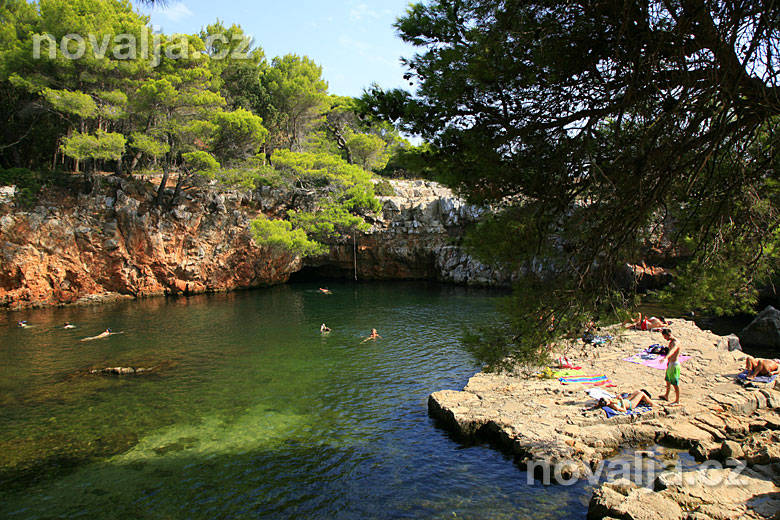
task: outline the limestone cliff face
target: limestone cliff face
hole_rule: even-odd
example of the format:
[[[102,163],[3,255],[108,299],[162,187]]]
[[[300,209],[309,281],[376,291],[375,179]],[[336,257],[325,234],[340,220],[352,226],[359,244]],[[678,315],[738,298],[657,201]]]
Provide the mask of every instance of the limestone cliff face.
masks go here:
[[[15,308],[55,305],[113,298],[226,291],[285,282],[302,265],[299,259],[267,250],[254,244],[248,232],[248,221],[257,214],[258,203],[251,199],[251,194],[202,190],[179,198],[178,204],[172,211],[160,212],[151,203],[153,196],[151,185],[110,177],[102,180],[103,186],[89,195],[77,194],[78,189],[48,192],[34,208],[27,210],[15,207],[6,188],[0,201],[0,307]]]
[[[395,195],[379,197],[384,206],[377,218],[368,220],[372,223],[371,232],[357,235],[356,240],[331,245],[329,255],[305,261],[308,267],[319,269],[324,274],[353,278],[356,270],[358,279],[428,279],[460,284],[487,286],[511,286],[511,275],[481,263],[467,254],[459,245],[467,225],[477,222],[485,213],[482,208],[466,204],[455,196],[450,190],[434,182],[417,180],[413,181],[391,181]]]
[[[305,209],[312,205],[317,194],[266,188],[252,192],[201,187],[179,197],[171,210],[161,211],[153,205],[154,187],[139,180],[104,177],[100,186],[85,195],[76,178],[73,189],[48,191],[36,206],[28,209],[15,206],[12,187],[0,188],[0,308],[22,308],[169,294],[191,294],[226,291],[283,283],[304,266],[300,259],[255,245],[248,231],[249,221],[261,213],[279,217],[289,209]],[[330,254],[307,261],[307,267],[319,270],[322,275],[352,277],[356,259],[358,279],[431,279],[463,284],[508,285],[510,278],[473,260],[457,246],[465,226],[481,217],[482,210],[462,203],[450,191],[434,183],[419,181],[393,181],[395,196],[381,198],[384,205],[380,216],[371,220],[371,232],[331,245]]]

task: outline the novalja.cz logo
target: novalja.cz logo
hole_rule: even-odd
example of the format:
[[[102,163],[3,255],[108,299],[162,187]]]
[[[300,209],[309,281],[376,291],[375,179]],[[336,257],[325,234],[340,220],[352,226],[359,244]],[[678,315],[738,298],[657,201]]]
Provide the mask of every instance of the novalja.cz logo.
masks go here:
[[[215,60],[231,59],[236,60],[249,59],[252,41],[242,35],[228,35],[220,33],[209,35],[204,39],[205,51],[194,51],[188,35],[179,35],[165,36],[157,30],[152,31],[141,31],[139,35],[126,33],[114,35],[89,33],[85,35],[74,33],[67,34],[58,39],[50,33],[36,34],[32,36],[32,53],[34,59],[47,59],[53,60],[59,57],[69,60],[80,60],[86,58],[102,59],[111,58],[118,60],[146,60],[153,66],[158,66],[163,56],[172,60],[192,58],[194,52],[208,54],[209,58]]]
[[[745,461],[733,461],[734,465],[726,467],[717,460],[709,460],[685,471],[679,460],[671,467],[661,468],[640,452],[635,452],[633,459],[608,460],[599,462],[595,467],[590,467],[577,460],[562,460],[554,463],[541,460],[529,461],[526,465],[526,477],[529,485],[539,482],[545,485],[555,484],[565,486],[575,485],[584,480],[591,486],[596,486],[600,483],[619,480],[628,480],[641,486],[653,488],[657,483],[657,478],[663,476],[663,481],[702,487],[741,486],[745,484],[741,476],[746,467]]]

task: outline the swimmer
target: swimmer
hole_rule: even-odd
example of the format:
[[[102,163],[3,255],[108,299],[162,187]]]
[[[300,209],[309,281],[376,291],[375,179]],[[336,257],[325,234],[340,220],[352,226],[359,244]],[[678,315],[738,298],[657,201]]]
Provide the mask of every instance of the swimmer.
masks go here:
[[[17,322],[17,326],[20,328],[28,328],[29,326],[26,320],[25,320]]]
[[[370,335],[364,339],[361,343],[364,343],[371,340],[381,339],[382,338],[378,333],[376,329],[372,329]]]
[[[65,329],[72,329],[76,328],[74,325],[69,322],[65,322],[64,326],[62,327]]]
[[[325,288],[321,288],[317,289],[323,294],[329,295],[334,294],[329,289]]]
[[[329,327],[328,328],[324,322],[321,326],[320,331],[322,334],[326,334],[332,331],[331,330]]]
[[[83,341],[82,342],[95,340],[100,339],[102,339],[111,336],[109,335],[121,334],[121,332],[112,332],[110,328],[108,329],[102,333],[96,336],[84,338],[79,341]]]

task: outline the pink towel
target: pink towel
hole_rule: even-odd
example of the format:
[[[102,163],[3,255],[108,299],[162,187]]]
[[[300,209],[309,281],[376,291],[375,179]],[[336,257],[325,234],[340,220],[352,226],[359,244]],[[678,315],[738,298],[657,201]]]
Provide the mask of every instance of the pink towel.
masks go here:
[[[649,354],[645,352],[640,352],[624,360],[632,363],[641,364],[648,367],[661,370],[666,370],[667,366],[667,359],[657,354]],[[690,356],[680,355],[677,362],[682,363],[690,359]]]

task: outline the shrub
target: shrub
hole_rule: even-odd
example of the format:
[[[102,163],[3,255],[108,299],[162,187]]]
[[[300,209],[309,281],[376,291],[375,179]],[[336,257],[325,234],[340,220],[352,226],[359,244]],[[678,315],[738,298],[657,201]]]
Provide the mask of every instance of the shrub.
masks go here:
[[[263,217],[254,220],[251,224],[252,234],[259,245],[267,246],[277,250],[285,251],[297,256],[303,257],[320,254],[327,252],[327,248],[321,244],[308,239],[305,231],[301,229],[294,229],[291,222],[283,220],[270,220]]]

